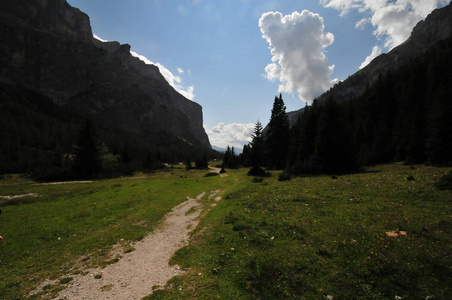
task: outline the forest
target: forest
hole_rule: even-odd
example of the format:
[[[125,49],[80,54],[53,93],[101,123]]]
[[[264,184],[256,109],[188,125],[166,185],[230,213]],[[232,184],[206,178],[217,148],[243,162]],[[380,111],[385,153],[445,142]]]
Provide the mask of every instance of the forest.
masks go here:
[[[423,163],[438,166],[450,166],[452,162],[452,100],[452,75],[450,71],[452,64],[452,39],[440,42],[428,52],[393,71],[381,74],[373,85],[367,87],[364,93],[359,97],[339,102],[334,99],[334,95],[325,101],[321,102],[315,100],[313,106],[307,106],[296,123],[290,128],[283,101],[281,95],[275,98],[270,121],[265,131],[260,122],[256,123],[252,142],[244,148],[242,156],[235,158],[244,165],[256,168],[262,166],[271,169],[284,169],[293,175],[312,174],[339,174],[355,172],[366,166],[397,161],[403,161],[406,165]]]
[[[194,161],[204,158],[208,159],[217,158],[221,156],[218,152],[198,145],[192,145],[164,131],[144,137],[131,135],[124,132],[107,130],[97,125],[95,116],[88,114],[84,116],[75,114],[57,105],[49,98],[35,91],[22,86],[0,85],[0,154],[0,174],[21,173],[39,180],[62,180],[78,178],[105,178],[132,174],[137,171],[149,172],[159,169],[163,163],[172,162],[184,162],[188,159]]]
[[[145,139],[118,132],[104,130],[97,125],[93,116],[77,116],[63,109],[41,94],[21,86],[0,86],[0,120],[0,174],[11,173],[24,173],[36,179],[49,180],[72,178],[113,177],[140,171],[151,171],[160,168],[164,162],[198,162],[198,166],[206,166],[206,160],[223,157],[225,168],[252,167],[254,171],[249,175],[265,175],[262,167],[271,170],[285,170],[291,175],[314,174],[338,174],[355,172],[366,166],[397,161],[413,164],[425,163],[437,166],[449,166],[452,162],[452,103],[451,99],[452,89],[452,38],[438,43],[426,53],[393,71],[380,75],[374,84],[368,86],[362,96],[337,102],[333,95],[321,102],[315,100],[312,106],[307,106],[296,123],[290,127],[282,95],[275,97],[270,121],[265,129],[258,120],[250,144],[244,146],[243,153],[238,156],[229,146],[224,156],[213,150],[187,143],[163,131]]]

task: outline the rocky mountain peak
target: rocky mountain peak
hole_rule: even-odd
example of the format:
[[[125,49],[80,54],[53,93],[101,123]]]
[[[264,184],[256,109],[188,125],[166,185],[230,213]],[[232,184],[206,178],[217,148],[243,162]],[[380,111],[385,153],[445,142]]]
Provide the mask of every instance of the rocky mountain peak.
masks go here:
[[[2,1],[2,14],[13,16],[21,20],[25,23],[37,29],[50,32],[55,34],[72,38],[79,40],[89,41],[93,36],[88,15],[75,8],[71,7],[65,0],[15,0],[13,1]]]
[[[156,66],[147,64],[130,54],[131,46],[127,44],[122,45],[117,42],[101,42],[93,37],[89,17],[78,9],[71,6],[64,0],[18,0],[10,1],[0,0],[2,5],[0,16],[0,62],[0,82],[18,83],[36,91],[51,99],[57,104],[79,115],[83,115],[89,112],[94,115],[105,130],[121,130],[141,138],[161,135],[191,144],[210,148],[210,143],[203,127],[202,106],[183,97],[166,81]]]

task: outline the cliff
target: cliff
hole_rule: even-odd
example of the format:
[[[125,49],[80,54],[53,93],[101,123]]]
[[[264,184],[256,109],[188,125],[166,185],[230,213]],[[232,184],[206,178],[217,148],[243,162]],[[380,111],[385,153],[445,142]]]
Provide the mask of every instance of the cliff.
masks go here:
[[[95,115],[99,124],[103,129],[120,131],[144,139],[163,134],[196,145],[210,148],[210,143],[203,127],[202,106],[183,97],[167,83],[156,66],[146,64],[130,54],[130,46],[113,42],[103,43],[94,39],[92,33],[88,16],[79,10],[70,6],[65,0],[15,0],[13,1],[1,1],[2,8],[0,15],[0,82],[5,85],[21,85],[50,98],[53,102],[77,115],[82,116],[88,112]]]

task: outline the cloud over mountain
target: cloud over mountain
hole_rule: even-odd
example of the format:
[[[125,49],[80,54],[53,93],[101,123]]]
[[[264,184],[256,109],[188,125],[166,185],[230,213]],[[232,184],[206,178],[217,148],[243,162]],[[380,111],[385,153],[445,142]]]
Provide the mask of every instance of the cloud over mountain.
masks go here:
[[[279,87],[279,92],[285,92],[293,94],[297,93],[300,99],[309,102],[327,90],[333,83],[330,77],[334,70],[334,66],[329,66],[328,60],[324,52],[325,48],[331,45],[334,41],[334,34],[324,32],[324,25],[323,18],[319,15],[305,10],[301,12],[293,12],[292,14],[284,16],[279,12],[267,12],[262,15],[259,21],[259,26],[264,38],[270,46],[272,57],[272,63],[268,64],[265,69],[265,78],[269,80],[279,80],[281,83]]]

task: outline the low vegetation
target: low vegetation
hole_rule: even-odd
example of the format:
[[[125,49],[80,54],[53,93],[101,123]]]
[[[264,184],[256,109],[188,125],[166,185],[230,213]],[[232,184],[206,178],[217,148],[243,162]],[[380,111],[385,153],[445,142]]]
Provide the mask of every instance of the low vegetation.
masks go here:
[[[433,184],[445,173],[445,169],[416,166],[411,168],[400,164],[375,166],[360,174],[339,176],[325,176],[294,178],[290,181],[279,182],[275,177],[265,178],[261,184],[249,184],[241,190],[231,193],[202,221],[191,245],[179,251],[172,261],[189,270],[187,275],[174,278],[167,285],[165,290],[158,291],[146,299],[447,299],[452,294],[451,247],[452,222],[450,217],[452,196],[450,191],[438,191]],[[406,180],[410,175],[416,180]]]
[[[195,197],[204,191],[217,190],[231,185],[233,175],[223,178],[218,177],[203,178],[206,170],[196,170],[186,171],[184,166],[176,166],[154,174],[138,174],[134,176],[107,180],[51,183],[38,183],[16,175],[3,177],[0,181],[0,205],[2,211],[0,218],[0,234],[3,238],[0,243],[0,299],[20,299],[45,279],[60,280],[60,286],[45,286],[45,292],[57,291],[75,274],[82,272],[89,267],[109,264],[117,261],[118,257],[110,257],[109,252],[112,246],[119,243],[123,249],[123,253],[133,251],[132,243],[141,239],[154,229],[163,216],[176,206],[190,197]],[[206,198],[202,201],[213,201]]]
[[[228,170],[227,176],[204,177],[205,170],[186,171],[183,165],[152,174],[138,174],[133,177],[53,185],[36,183],[17,176],[6,176],[0,180],[0,195],[28,195],[34,201],[23,201],[14,205],[5,198],[1,198],[0,233],[4,238],[0,245],[0,299],[14,299],[24,297],[45,279],[58,279],[59,284],[44,287],[44,291],[52,293],[64,288],[74,275],[88,267],[113,263],[118,257],[109,257],[109,248],[118,243],[127,251],[133,251],[131,244],[147,235],[173,206],[204,191],[222,190],[223,200],[202,217],[200,224],[193,234],[190,245],[178,251],[172,261],[187,269],[187,274],[173,278],[162,290],[157,290],[147,299],[395,299],[447,299],[452,292],[452,250],[451,191],[437,189],[435,183],[448,172],[445,168],[392,164],[373,167],[360,174],[337,176],[294,177],[289,181],[278,181],[278,171],[254,183],[247,174],[248,169]],[[215,201],[204,197],[203,202]]]

